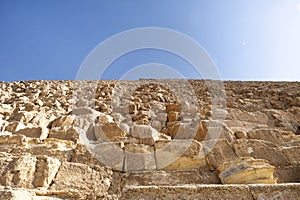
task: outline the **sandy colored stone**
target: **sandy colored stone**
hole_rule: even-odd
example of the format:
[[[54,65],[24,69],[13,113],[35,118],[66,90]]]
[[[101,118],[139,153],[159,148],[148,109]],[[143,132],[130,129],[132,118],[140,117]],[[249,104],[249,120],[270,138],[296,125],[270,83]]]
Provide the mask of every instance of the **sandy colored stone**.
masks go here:
[[[42,155],[41,156],[37,156],[36,167],[35,165],[36,169],[34,176],[33,185],[36,187],[48,187],[52,182],[55,176],[56,175],[61,164],[61,162],[57,159]]]
[[[230,162],[226,162],[222,164],[222,165],[218,167],[220,181],[224,184],[254,184],[261,183],[268,184],[277,183],[277,179],[273,176],[275,167],[270,165],[266,160],[260,159],[256,159],[249,157],[242,157]]]
[[[125,162],[124,171],[138,171],[155,170],[156,166],[154,154],[154,147],[146,145],[141,144],[137,144],[129,143],[125,145]]]
[[[5,128],[6,131],[14,133],[15,132],[21,130],[19,129],[24,129],[26,127],[23,123],[16,121],[12,121],[14,122],[10,122]]]
[[[289,161],[286,155],[275,145],[269,142],[258,140],[251,139],[251,140],[240,139],[233,143],[233,147],[236,154],[240,157],[252,157],[258,159],[263,159],[268,160],[271,165],[276,166],[284,165],[288,165]]]
[[[179,112],[181,111],[181,106],[177,104],[170,104],[166,105],[166,112],[169,113],[170,111],[174,111]]]
[[[249,138],[254,139],[262,140],[270,142],[274,144],[280,145],[281,144],[285,141],[284,140],[282,136],[280,131],[279,130],[269,129],[258,129],[250,131],[247,134]]]
[[[58,191],[75,191],[81,196],[86,198],[90,196],[93,198],[102,197],[106,195],[108,190],[111,183],[110,181],[111,173],[110,171],[103,167],[91,167],[87,165],[79,163],[75,163],[63,162],[54,180],[54,182],[50,189]]]
[[[174,111],[170,111],[168,114],[168,121],[172,122],[173,121],[178,121],[179,113]]]
[[[17,193],[23,196],[16,199],[25,199],[30,192],[32,200],[61,199],[275,199],[297,199],[299,191],[299,171],[300,121],[299,92],[300,84],[296,82],[264,82],[224,81],[219,86],[216,81],[202,80],[184,80],[191,85],[192,91],[184,87],[181,80],[143,80],[136,81],[22,81],[0,82],[0,199],[9,199]],[[246,168],[232,175],[236,179],[242,179],[255,184],[232,184],[220,185],[217,168],[226,162],[231,162],[245,156],[264,160],[274,167],[274,178],[270,179],[270,169],[267,164],[255,165],[249,161],[251,167]],[[96,139],[94,127],[107,127],[107,135],[115,142],[104,142]],[[131,133],[136,124],[148,126],[145,130]],[[120,132],[106,124],[116,124],[125,134]],[[193,141],[187,150],[180,149],[181,145],[188,143]],[[161,155],[156,147],[166,147]],[[279,184],[267,184],[277,179]],[[187,100],[195,94],[195,100]],[[176,145],[166,145],[177,141]],[[259,176],[259,180],[250,179]],[[219,105],[212,105],[214,101]],[[241,164],[236,162],[233,166]],[[114,171],[114,176],[109,175]],[[265,178],[260,175],[269,176]]]
[[[63,116],[59,117],[52,122],[51,124],[51,128],[57,127],[72,126],[74,123],[74,117],[70,115],[66,115],[68,116]]]
[[[26,200],[32,200],[33,197],[30,192],[29,192],[24,189],[13,190],[11,189],[0,189],[0,199],[7,200],[21,200],[19,199]]]
[[[0,157],[1,169],[1,171],[0,184],[6,186],[11,186],[19,188],[33,188],[32,183],[34,178],[35,168],[36,159],[34,156],[28,155],[22,155],[24,156],[14,157]]]
[[[124,144],[119,142],[107,142],[103,143],[99,143],[93,144],[92,149],[92,153],[99,161],[101,163],[115,170],[119,171],[123,171],[124,161],[125,152],[123,148],[124,148]]]
[[[100,125],[96,125],[94,128],[94,132],[95,136],[98,141],[106,142],[109,141],[113,141],[121,137],[127,136],[126,135],[126,133],[115,123],[106,123],[108,124]]]
[[[157,169],[170,170],[187,170],[201,167],[206,165],[205,157],[201,153],[201,145],[198,141],[192,140],[174,140],[170,141],[159,141],[155,143],[155,154]]]
[[[160,135],[155,129],[150,126],[146,125],[134,125],[132,128],[131,132],[131,136],[139,139],[140,143],[149,145],[153,145],[154,143],[160,139]]]
[[[53,127],[49,132],[49,138],[55,138],[65,140],[69,140],[75,142],[79,140],[79,136],[78,129],[73,127],[68,127],[70,126],[65,127],[61,126],[63,127]]]
[[[202,143],[204,150],[204,152],[207,156],[208,164],[212,166],[212,167],[216,169],[217,168],[225,162],[226,162],[237,159],[238,158],[235,152],[227,140],[223,139],[219,140],[211,140],[205,141]]]
[[[47,131],[42,131],[44,130],[40,127],[29,127],[31,128],[27,127],[29,128],[24,128],[19,130],[15,132],[15,134],[24,135],[27,137],[36,138],[46,138],[48,133]],[[47,130],[46,127],[45,130]]]

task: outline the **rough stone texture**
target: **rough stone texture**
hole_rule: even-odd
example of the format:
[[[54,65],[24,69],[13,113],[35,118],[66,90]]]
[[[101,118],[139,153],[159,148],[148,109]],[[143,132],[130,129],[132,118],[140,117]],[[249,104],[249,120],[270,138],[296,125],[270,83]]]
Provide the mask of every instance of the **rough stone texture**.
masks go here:
[[[134,186],[126,187],[120,199],[183,199],[190,199],[188,200],[197,199],[201,200],[212,199],[221,200],[225,199],[232,200],[238,199],[247,200],[252,199],[256,200],[267,199],[299,199],[299,194],[300,184],[269,185],[264,185],[193,185],[171,186]]]
[[[23,200],[32,200],[32,195],[27,191],[23,189],[18,190],[4,189],[0,189],[0,199],[7,200],[18,200],[22,199]]]
[[[93,168],[85,164],[77,163],[63,162],[54,180],[54,184],[49,189],[58,192],[60,196],[68,197],[70,195],[77,193],[73,198],[76,197],[98,198],[106,196],[108,190],[111,183],[110,177],[111,175],[109,171],[102,167],[95,167]]]
[[[225,184],[249,184],[264,183],[269,184],[276,183],[277,179],[273,177],[275,167],[270,165],[266,160],[260,159],[254,159],[250,157],[243,157],[245,158],[240,158],[235,160],[231,162],[227,162],[218,167],[218,171],[220,172],[219,177],[222,183]]]
[[[299,199],[300,187],[300,97],[300,82],[224,82],[224,89],[217,81],[191,80],[142,80],[138,81],[25,81],[8,83],[0,82],[0,199],[222,199]],[[236,177],[229,181],[223,176],[230,168],[234,169],[229,177]],[[245,185],[249,183],[269,183],[275,180],[280,184]],[[228,185],[223,183],[236,183],[237,178],[239,185]],[[242,157],[251,157],[255,160],[246,160]],[[253,164],[259,159],[265,161]]]

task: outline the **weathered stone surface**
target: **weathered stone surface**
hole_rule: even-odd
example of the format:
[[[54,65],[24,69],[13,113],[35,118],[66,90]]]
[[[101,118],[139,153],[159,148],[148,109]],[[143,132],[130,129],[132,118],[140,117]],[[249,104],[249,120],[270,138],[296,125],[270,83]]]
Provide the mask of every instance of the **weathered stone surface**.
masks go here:
[[[126,133],[115,123],[106,123],[108,124],[100,125],[96,125],[94,128],[94,133],[97,140],[100,141],[104,142],[113,141],[119,138],[127,136],[126,135]]]
[[[0,184],[6,186],[11,186],[19,188],[33,188],[32,183],[34,178],[35,166],[36,158],[33,156],[27,155],[23,155],[25,156],[15,157],[0,157],[1,169],[0,168],[1,171]]]
[[[107,142],[105,143],[93,144],[93,148],[92,146],[93,151],[93,155],[103,164],[114,169],[114,170],[123,171],[124,160],[125,156],[125,152],[123,148],[124,144],[122,143],[117,142],[115,143],[111,142]]]
[[[134,125],[132,128],[131,132],[131,136],[132,136],[139,139],[142,144],[152,145],[157,141],[160,139],[160,135],[155,129],[150,126],[146,125]]]
[[[216,169],[225,162],[231,161],[236,159],[238,158],[234,150],[233,149],[227,141],[227,140],[222,139],[224,140],[212,140],[204,141],[202,145],[203,145],[205,154],[207,154],[207,156],[208,164],[212,166],[215,170]]]
[[[126,176],[126,179],[122,181],[126,182],[125,185],[132,186],[151,186],[149,185],[158,186],[168,186],[171,182],[173,186],[174,185],[197,184],[219,184],[220,182],[217,171],[212,172],[208,170],[202,169],[194,169],[185,171],[181,170],[177,171],[174,170],[170,171],[164,171],[160,170],[154,171],[146,171],[126,173],[124,176]]]
[[[26,127],[23,123],[16,121],[12,121],[14,122],[10,122],[5,128],[6,131],[14,133],[15,132],[21,130],[19,129],[24,129]]]
[[[78,129],[73,127],[68,127],[70,126],[65,127],[61,126],[63,127],[53,127],[49,132],[49,138],[55,138],[63,140],[69,140],[75,142],[77,142],[79,140],[79,136]]]
[[[37,187],[46,187],[50,185],[58,171],[59,168],[61,164],[61,162],[57,159],[42,155],[43,156],[37,156],[36,167],[33,183],[34,186]]]
[[[198,199],[202,200],[209,199],[214,199],[218,200],[229,199],[231,200],[238,199],[246,200],[251,199],[274,199],[278,198],[283,199],[297,199],[300,187],[300,184],[268,185],[263,185],[257,184],[259,185],[194,185],[172,186],[163,186],[159,187],[153,186],[131,186],[125,187],[124,191],[120,199],[183,199]]]
[[[280,184],[276,185],[254,185],[250,187],[251,193],[253,198],[256,199],[260,200],[261,199],[299,199],[300,184]]]
[[[254,159],[250,157],[243,157],[230,162],[226,162],[220,166],[218,168],[219,173],[220,171],[219,177],[222,183],[225,184],[255,184],[260,183],[269,184],[276,183],[277,179],[273,177],[274,169],[275,167],[270,165],[266,160],[260,159]]]
[[[279,145],[283,143],[284,141],[280,131],[279,130],[269,129],[254,129],[256,130],[249,131],[247,134],[249,138],[254,139],[266,141],[270,142],[274,144]]]
[[[166,105],[166,112],[169,113],[170,111],[174,111],[179,112],[181,111],[181,106],[176,104],[170,104]]]
[[[66,115],[68,116],[63,116],[59,117],[52,122],[51,123],[51,128],[57,127],[72,126],[74,123],[74,117],[70,115]]]
[[[283,153],[288,159],[290,163],[300,163],[300,146],[297,146],[297,143],[296,143],[292,146],[281,147],[280,149]]]
[[[237,82],[227,81],[223,82],[225,88],[219,87],[214,81],[194,80],[185,80],[193,87],[188,89],[181,80],[141,80],[137,81],[23,81],[10,83],[0,82],[0,189],[6,196],[0,195],[0,199],[16,198],[13,193],[23,194],[18,188],[22,187],[28,192],[22,195],[23,200],[28,193],[31,199],[205,199],[295,199],[299,191],[299,184],[286,184],[299,182],[300,108],[298,103],[300,83],[296,82]],[[269,182],[277,178],[282,185],[221,185],[216,168],[245,156],[263,160],[275,167],[274,179],[258,179],[258,183]],[[248,166],[235,173],[235,179],[249,173],[244,180],[263,175],[270,175],[270,170],[263,173],[267,164],[258,165],[248,161]],[[185,150],[181,148],[185,144],[189,144]],[[218,105],[213,104],[216,96]],[[194,93],[196,98],[191,100]]]
[[[145,198],[150,199],[161,199],[165,200],[172,199],[198,199],[202,200],[207,199],[214,199],[218,200],[229,199],[240,199],[245,200],[252,199],[251,193],[248,187],[234,185],[236,186],[210,185],[183,185],[181,186],[162,186],[158,187],[154,186],[129,186],[125,188],[120,199],[141,199]]]
[[[205,156],[201,152],[201,145],[198,141],[192,140],[174,140],[170,141],[159,141],[155,143],[155,151],[157,169],[172,170],[185,170],[202,167],[206,165]]]
[[[173,121],[178,121],[179,113],[174,111],[170,111],[168,114],[168,121],[172,122]]]
[[[136,171],[155,170],[156,166],[154,154],[154,147],[146,145],[140,144],[129,143],[125,145],[125,166],[124,171]]]
[[[49,188],[52,190],[71,192],[76,192],[80,197],[91,198],[98,198],[103,197],[107,194],[111,181],[110,183],[111,172],[107,169],[103,167],[91,167],[87,165],[79,163],[75,163],[63,162],[54,180],[53,185]]]
[[[11,189],[0,189],[0,199],[7,200],[21,200],[19,199],[26,200],[32,200],[33,197],[32,196],[29,192],[24,189],[13,190]]]
[[[279,150],[277,146],[269,142],[258,140],[253,140],[255,139],[247,140],[241,139],[236,141],[233,145],[234,150],[239,157],[252,157],[258,159],[263,159],[268,160],[271,165],[275,166],[288,165],[289,161],[288,159],[283,152]]]
[[[15,134],[24,135],[27,137],[36,138],[46,138],[48,133],[48,131],[42,131],[44,130],[40,127],[33,127],[29,128],[24,128],[19,130],[15,132]]]

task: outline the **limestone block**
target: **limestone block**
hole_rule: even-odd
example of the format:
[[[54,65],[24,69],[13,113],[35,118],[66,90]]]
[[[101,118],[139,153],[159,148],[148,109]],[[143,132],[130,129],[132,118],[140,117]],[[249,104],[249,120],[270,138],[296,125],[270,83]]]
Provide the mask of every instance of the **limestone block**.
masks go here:
[[[132,128],[131,132],[131,136],[134,137],[139,138],[140,142],[140,143],[144,144],[153,145],[155,141],[159,140],[160,139],[159,136],[160,135],[155,129],[150,126],[146,125],[134,125]]]
[[[77,116],[84,115],[88,115],[90,114],[94,115],[98,115],[100,113],[95,110],[91,108],[87,107],[77,107],[79,108],[75,108],[72,110],[72,114]]]
[[[47,134],[47,133],[48,132],[43,132],[43,129],[40,127],[26,127],[28,128],[24,128],[19,130],[14,133],[16,134],[25,135],[27,137],[35,138],[39,138],[43,137],[46,138],[47,136],[45,134]],[[43,133],[46,133],[44,134],[43,136]]]
[[[198,141],[192,140],[174,140],[170,141],[157,141],[155,144],[155,152],[157,169],[170,170],[187,170],[202,167],[206,165],[205,157],[201,153],[201,145]]]
[[[29,192],[24,189],[19,189],[15,190],[9,189],[1,189],[0,192],[0,199],[7,200],[21,200],[19,199],[26,200],[32,200],[33,198],[30,192]]]
[[[275,177],[278,177],[278,183],[295,183],[300,182],[300,165],[298,164],[293,164],[295,165],[283,166],[277,166],[275,169]]]
[[[48,187],[51,183],[55,176],[61,164],[61,162],[57,159],[42,155],[41,156],[37,156],[36,166],[36,170],[34,176],[33,185],[36,187]]]
[[[294,145],[294,146],[285,147],[281,147],[280,149],[288,159],[290,163],[300,163],[300,146],[297,146],[296,142]]]
[[[212,172],[208,170],[198,169],[193,169],[189,170],[179,170],[167,171],[163,170],[147,171],[140,171],[127,173],[125,174],[126,178],[126,185],[135,186],[151,186],[149,185],[158,186],[167,186],[171,183],[172,185],[201,184],[219,184],[220,182],[217,171]]]
[[[104,167],[91,167],[85,164],[77,163],[63,162],[54,180],[53,185],[49,188],[52,190],[56,190],[57,192],[62,191],[74,192],[78,193],[82,197],[95,197],[92,199],[103,196],[107,195],[107,192],[111,183],[111,171],[110,171]]]
[[[239,157],[252,157],[258,159],[263,159],[268,160],[269,163],[274,166],[284,165],[288,165],[289,161],[282,151],[275,145],[269,142],[258,140],[251,139],[247,140],[243,139],[240,139],[233,143],[233,146],[234,150]]]
[[[116,115],[113,117],[112,116],[101,113],[99,113],[97,117],[97,122],[101,125],[109,123],[114,123],[114,118]],[[121,116],[118,117],[121,118]]]
[[[9,124],[5,127],[5,131],[11,132],[13,133],[17,131],[26,127],[23,123],[16,121],[11,121],[13,122],[9,122]]]
[[[174,121],[178,121],[179,117],[179,113],[174,111],[170,111],[168,114],[168,121],[170,122]]]
[[[235,131],[234,134],[237,139],[245,139],[249,136],[247,136],[247,132],[240,130],[239,131]]]
[[[280,131],[279,130],[269,129],[254,129],[256,130],[252,130],[247,133],[248,137],[252,139],[262,140],[270,142],[274,144],[281,145],[284,141]]]
[[[127,171],[140,171],[151,170],[155,170],[156,168],[154,153],[154,148],[151,146],[141,144],[127,143],[129,144],[125,144],[125,166],[124,170]]]
[[[179,139],[194,139],[196,135],[197,131],[197,128],[194,128],[189,125],[190,124],[182,123],[175,123],[171,128],[169,132],[169,134],[172,138]]]
[[[255,112],[248,112],[237,109],[231,109],[233,108],[229,109],[228,108],[229,116],[240,121],[243,121],[251,123],[262,124],[267,124],[268,120],[268,116],[265,114],[259,111]]]
[[[16,121],[21,122],[25,124],[29,122],[29,121],[33,119],[33,117],[38,113],[35,111],[28,112],[26,111],[18,111],[20,112],[16,112],[12,114],[8,120],[9,121]]]
[[[133,104],[129,104],[128,107],[129,114],[134,114],[137,110],[136,105],[132,103]]]
[[[94,133],[97,140],[100,141],[106,142],[107,141],[113,141],[118,138],[127,136],[126,135],[126,133],[120,128],[119,127],[116,123],[106,123],[108,124],[100,125],[96,125],[94,128]]]
[[[203,141],[202,144],[204,151],[207,157],[208,163],[215,169],[225,162],[232,161],[230,160],[235,160],[237,157],[233,149],[226,139],[220,139],[218,140],[213,140]]]
[[[61,161],[65,161],[70,160],[73,155],[74,151],[73,150],[76,146],[72,141],[56,139],[57,138],[48,138],[44,140],[43,141],[36,144],[31,144],[26,148],[20,149],[23,151],[30,153],[34,155],[47,155],[47,156],[59,159]]]
[[[170,111],[174,111],[179,112],[181,111],[181,106],[177,104],[170,104],[166,105],[166,112],[169,113]]]
[[[0,172],[1,170],[0,184],[6,186],[12,186],[20,188],[24,187],[25,188],[33,188],[32,183],[34,176],[36,159],[34,156],[28,155],[22,155],[24,156],[14,157],[0,157],[0,166],[1,164]]]
[[[218,167],[218,171],[220,172],[219,177],[222,183],[225,184],[255,184],[259,183],[270,184],[277,183],[277,179],[273,177],[275,167],[269,164],[266,160],[260,159],[256,159],[249,157],[243,157],[237,159],[233,161],[223,163],[222,165]]]
[[[276,199],[280,200],[291,199],[299,199],[299,191],[300,187],[299,184],[295,183],[293,184],[282,184],[262,185],[258,184],[254,185],[252,185],[251,184],[250,189],[252,196],[253,199],[262,200],[272,200]]]
[[[51,124],[51,128],[57,127],[72,126],[73,126],[74,122],[74,117],[70,115],[66,115],[68,116],[63,116],[59,117],[52,122]]]
[[[162,128],[162,123],[160,121],[156,120],[154,120],[153,122],[152,120],[151,126],[158,131],[160,131]]]
[[[50,129],[48,138],[55,138],[65,140],[70,140],[74,142],[78,141],[79,140],[79,136],[78,129],[73,127],[65,127],[61,126],[63,127],[55,127],[51,129]]]
[[[167,113],[157,113],[157,118],[156,116],[157,120],[158,120],[163,123],[167,122],[167,117],[168,117]]]
[[[124,144],[119,142],[107,142],[103,143],[100,143],[94,144],[88,148],[91,148],[92,150],[93,155],[99,160],[99,162],[115,170],[121,171],[123,170],[123,166],[125,154],[124,149]]]

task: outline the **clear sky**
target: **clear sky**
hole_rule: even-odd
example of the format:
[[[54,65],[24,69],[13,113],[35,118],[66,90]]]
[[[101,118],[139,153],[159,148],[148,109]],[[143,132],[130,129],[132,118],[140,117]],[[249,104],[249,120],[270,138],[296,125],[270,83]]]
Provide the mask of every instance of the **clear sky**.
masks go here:
[[[222,78],[226,80],[295,80],[300,81],[300,0],[150,0],[20,0],[0,0],[0,80],[7,81],[19,80],[54,79],[75,79],[77,72],[88,53],[102,41],[115,34],[132,28],[149,27],[160,27],[172,29],[183,33],[194,39],[205,48],[217,66]],[[172,67],[188,78],[198,78],[188,63],[174,55],[166,52],[148,49],[129,53],[116,60],[106,72],[104,78],[109,79],[119,79],[127,71],[134,67],[149,63],[157,63]]]

